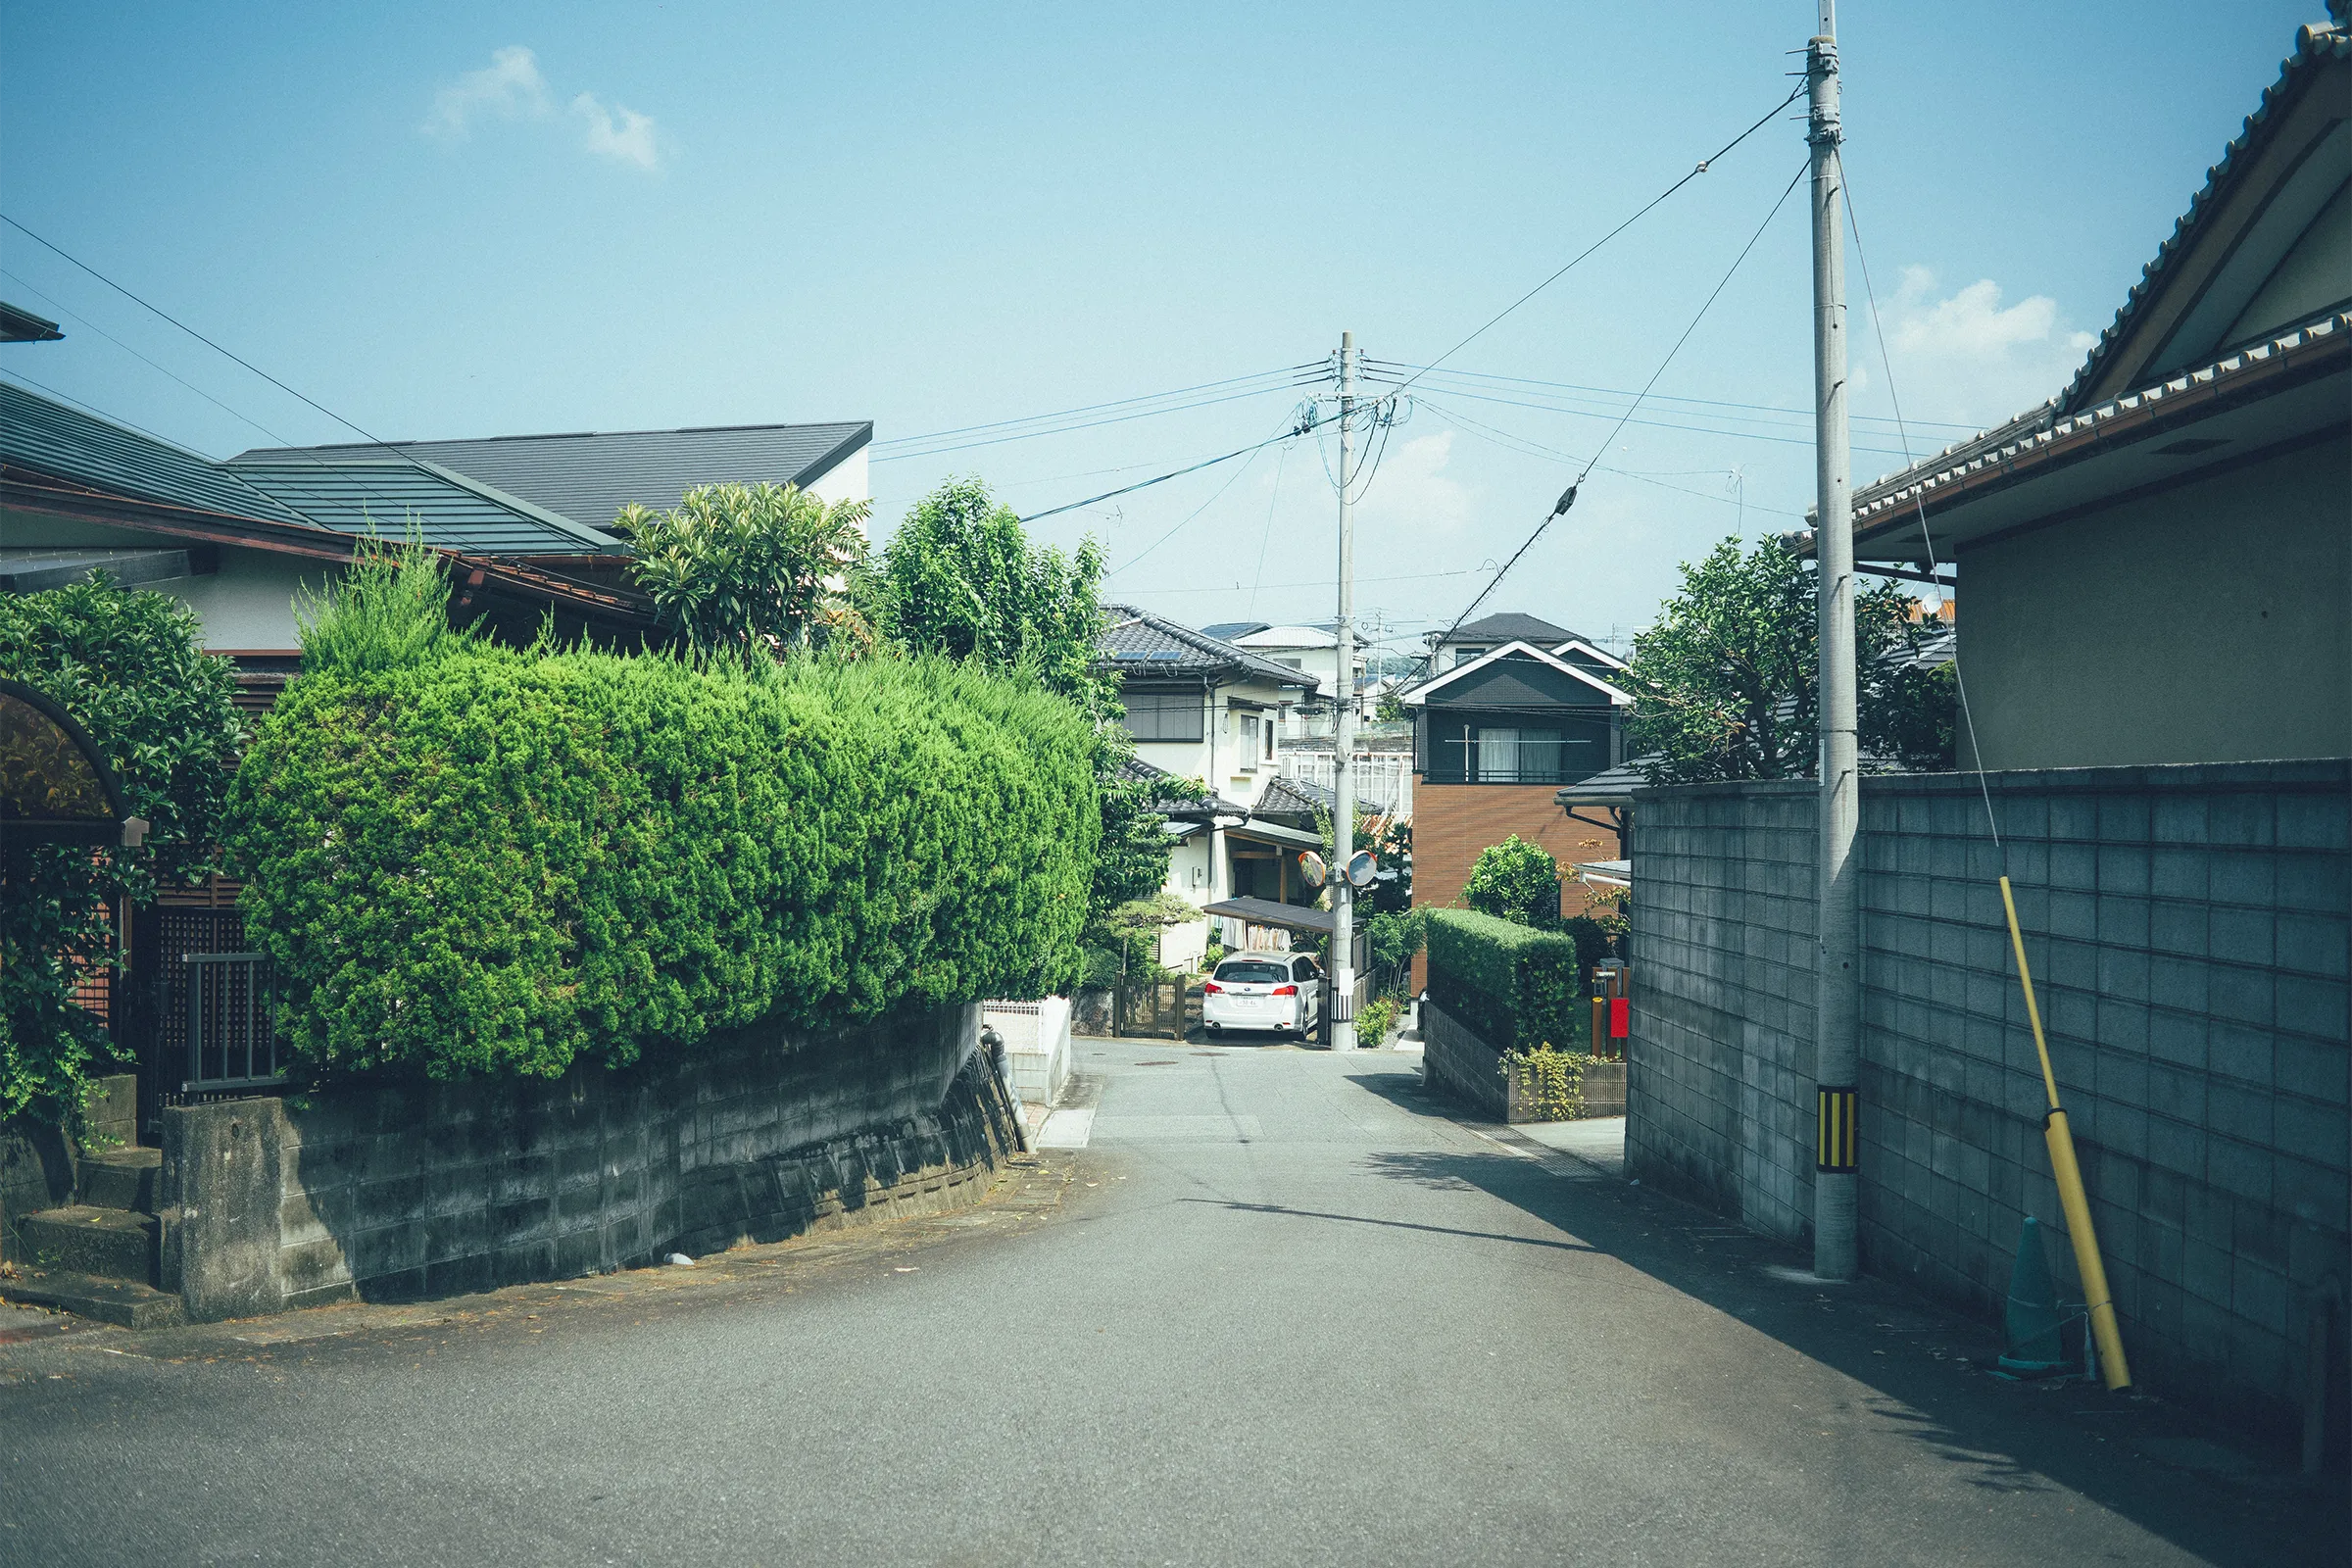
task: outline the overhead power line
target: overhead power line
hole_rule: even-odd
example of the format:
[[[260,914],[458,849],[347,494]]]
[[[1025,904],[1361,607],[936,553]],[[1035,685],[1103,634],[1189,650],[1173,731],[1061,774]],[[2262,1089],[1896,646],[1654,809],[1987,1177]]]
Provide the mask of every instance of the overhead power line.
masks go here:
[[[1101,418],[1031,430],[1020,430],[964,442],[939,445],[913,451],[888,453],[869,460],[876,463],[904,461],[1068,433],[1262,396],[1268,392],[1290,392],[1297,383],[1285,381],[1197,401],[1129,412]]]
[[[1603,453],[1662,376],[1702,320],[1810,168],[1809,160],[1787,186],[1675,342],[1635,400],[1598,449]],[[1554,521],[1572,509],[1582,485],[1599,464],[1597,453],[1569,486],[1552,509],[1431,648],[1430,658],[1479,608]]]
[[[1018,520],[1027,523],[1152,487],[1249,455],[1304,432],[1305,421],[1301,421],[1265,440],[1157,475],[1149,479],[1084,499],[1021,516]]]
[[[1441,378],[1458,378],[1570,392],[1597,397],[1628,398],[1636,395],[1629,390],[1452,368],[1436,370]],[[1806,421],[1808,429],[1814,414],[1809,410],[1736,401],[1652,393],[1651,402],[1685,404],[1777,415]],[[1372,372],[1403,383],[1397,372],[1426,371],[1435,368],[1398,361],[1371,360]],[[1980,426],[1952,422],[1910,419],[1908,426],[1933,426],[1976,433]],[[1907,427],[1898,411],[1894,416],[1852,416],[1854,420]]]
[[[1800,82],[1788,94],[1728,143],[1687,172],[1583,251],[1431,362],[1420,374],[1437,368],[1519,309],[1668,199],[1739,146],[1806,91],[1806,83]],[[1418,374],[1402,384],[1409,387]]]
[[[1509,398],[1453,386],[1441,387],[1446,396],[1593,420],[1607,420],[1621,426],[1627,424],[1712,435],[1732,439],[1809,447],[1815,443],[1808,437],[1774,434],[1763,431],[1734,429],[1713,425],[1653,418],[1625,418],[1623,410],[1599,411],[1562,407],[1558,405]],[[1900,450],[1857,447],[1855,451],[1892,457],[1903,456]]]
[[[1008,429],[1016,426],[1038,423],[1190,395],[1194,393],[1221,389],[1277,377],[1294,377],[1300,371],[1320,368],[1316,361],[1158,392],[1016,418],[994,421],[874,442],[875,447],[895,447],[917,445],[950,437]]]
[[[1589,462],[1588,458],[1553,447],[1484,422],[1424,394],[1416,394],[1417,402],[1504,448],[1577,467]],[[1736,505],[1733,498],[1668,482],[1654,474],[1600,465],[1598,470],[1663,489],[1727,505]],[[1804,514],[1746,502],[1748,509],[1800,520]],[[1684,470],[1688,473],[1725,473],[1726,469]]]
[[[424,472],[431,472],[396,444],[376,436],[267,371],[117,282],[14,219],[0,213],[1,220],[94,279],[207,347],[374,445],[391,453]]]

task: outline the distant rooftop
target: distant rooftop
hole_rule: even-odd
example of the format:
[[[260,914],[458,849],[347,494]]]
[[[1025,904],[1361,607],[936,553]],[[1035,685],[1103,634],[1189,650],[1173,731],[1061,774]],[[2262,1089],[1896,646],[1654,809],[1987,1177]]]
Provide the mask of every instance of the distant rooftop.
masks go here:
[[[632,501],[658,511],[676,507],[689,487],[719,483],[792,483],[808,486],[872,441],[872,422],[757,425],[614,432],[585,432],[474,439],[332,444],[306,448],[249,450],[230,460],[231,465],[381,462],[396,456],[420,459],[582,524],[604,529]]]
[[[1241,647],[1126,605],[1105,605],[1105,626],[1097,641],[1098,662],[1119,670],[1128,679],[1161,676],[1199,676],[1216,673],[1254,675],[1282,685],[1312,688],[1314,679]]]
[[[1579,633],[1532,615],[1514,612],[1497,612],[1457,628],[1446,639],[1446,646],[1461,644],[1494,644],[1517,640],[1543,647],[1551,647],[1570,640],[1589,641]]]

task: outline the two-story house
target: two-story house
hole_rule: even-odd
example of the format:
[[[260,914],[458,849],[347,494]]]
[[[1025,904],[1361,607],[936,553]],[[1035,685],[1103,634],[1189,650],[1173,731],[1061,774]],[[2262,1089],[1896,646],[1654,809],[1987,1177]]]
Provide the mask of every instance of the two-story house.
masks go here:
[[[1563,812],[1555,797],[1560,787],[1601,772],[1625,760],[1625,722],[1635,699],[1615,683],[1624,664],[1587,639],[1566,632],[1549,647],[1510,638],[1450,663],[1401,698],[1414,719],[1414,900],[1419,906],[1444,906],[1457,903],[1480,852],[1513,835],[1543,846],[1564,865],[1618,857],[1623,851],[1610,835]],[[1532,616],[1494,616],[1488,623],[1507,620],[1548,627]]]
[[[1208,786],[1214,798],[1209,810],[1170,811],[1171,864],[1166,890],[1200,906],[1241,897],[1307,905],[1317,896],[1295,873],[1298,854],[1323,846],[1319,835],[1285,822],[1262,819],[1241,802],[1256,803],[1279,774],[1281,713],[1314,689],[1314,677],[1215,637],[1126,606],[1106,606],[1097,670],[1120,675],[1126,724],[1141,763]]]

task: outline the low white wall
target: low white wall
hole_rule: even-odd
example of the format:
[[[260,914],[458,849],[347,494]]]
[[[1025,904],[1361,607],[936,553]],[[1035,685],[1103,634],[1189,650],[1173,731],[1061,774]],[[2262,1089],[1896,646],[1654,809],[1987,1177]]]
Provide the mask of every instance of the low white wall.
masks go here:
[[[1053,1105],[1068,1083],[1072,1060],[1071,1002],[1066,998],[1050,998],[1034,1003],[992,1002],[983,1004],[984,1025],[995,1029],[1004,1040],[1015,1089],[1022,1101],[1043,1105]]]
[[[1197,921],[1191,921],[1162,928],[1158,937],[1158,961],[1164,967],[1172,969],[1189,969],[1197,965],[1205,954],[1209,931],[1209,922],[1205,917]]]

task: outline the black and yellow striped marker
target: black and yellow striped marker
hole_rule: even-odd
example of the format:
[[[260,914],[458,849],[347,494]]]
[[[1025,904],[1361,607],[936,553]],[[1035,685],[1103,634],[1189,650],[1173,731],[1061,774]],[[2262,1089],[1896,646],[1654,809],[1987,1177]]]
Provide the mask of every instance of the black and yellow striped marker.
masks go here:
[[[1858,1089],[1853,1087],[1825,1087],[1818,1088],[1818,1111],[1817,1171],[1827,1173],[1852,1173],[1858,1171]]]

